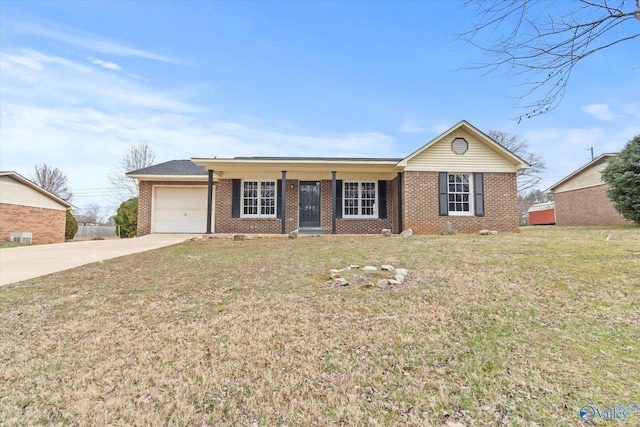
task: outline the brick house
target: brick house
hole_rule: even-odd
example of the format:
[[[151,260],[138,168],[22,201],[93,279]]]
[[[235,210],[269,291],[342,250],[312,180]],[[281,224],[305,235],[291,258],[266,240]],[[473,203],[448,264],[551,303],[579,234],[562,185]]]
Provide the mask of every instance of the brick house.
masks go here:
[[[600,226],[633,224],[633,222],[626,219],[616,211],[614,204],[607,196],[608,185],[602,181],[601,174],[606,166],[609,159],[616,155],[611,153],[604,153],[550,187],[545,193],[554,194],[556,217],[556,225],[573,226]]]
[[[38,243],[65,242],[65,234],[66,212],[70,209],[74,209],[74,206],[40,187],[29,180],[16,173],[17,172],[0,172],[0,241],[10,241],[12,234],[21,233],[31,233],[31,242]]]
[[[138,235],[163,232],[250,233],[278,234],[298,230],[303,233],[364,234],[378,234],[385,228],[397,233],[410,228],[417,234],[437,234],[449,221],[460,232],[472,233],[484,228],[516,233],[519,229],[517,201],[516,173],[531,166],[464,120],[453,127],[405,158],[242,157],[230,158],[196,158],[172,161],[131,172],[126,175],[139,181]]]

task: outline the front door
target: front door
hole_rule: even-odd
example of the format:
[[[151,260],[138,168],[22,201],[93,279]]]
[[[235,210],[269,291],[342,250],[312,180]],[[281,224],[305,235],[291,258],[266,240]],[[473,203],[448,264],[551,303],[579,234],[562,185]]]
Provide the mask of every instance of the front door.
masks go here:
[[[320,219],[320,181],[300,181],[300,206],[299,227],[315,227],[317,228],[321,226]]]

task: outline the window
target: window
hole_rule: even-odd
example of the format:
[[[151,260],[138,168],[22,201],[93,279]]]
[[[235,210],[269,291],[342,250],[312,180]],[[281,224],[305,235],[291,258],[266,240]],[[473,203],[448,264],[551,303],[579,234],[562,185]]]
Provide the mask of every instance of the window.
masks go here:
[[[242,204],[242,217],[276,217],[276,181],[243,181]]]
[[[377,195],[375,182],[345,182],[343,186],[343,217],[347,218],[362,217],[377,217]]]
[[[448,211],[449,215],[473,215],[472,200],[472,182],[470,174],[448,174]]]

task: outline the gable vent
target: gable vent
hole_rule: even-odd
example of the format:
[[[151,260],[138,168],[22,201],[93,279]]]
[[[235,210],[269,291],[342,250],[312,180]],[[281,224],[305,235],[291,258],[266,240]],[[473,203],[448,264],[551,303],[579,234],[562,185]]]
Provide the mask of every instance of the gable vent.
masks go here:
[[[452,150],[457,154],[464,154],[468,149],[468,142],[463,138],[455,138],[452,142]]]

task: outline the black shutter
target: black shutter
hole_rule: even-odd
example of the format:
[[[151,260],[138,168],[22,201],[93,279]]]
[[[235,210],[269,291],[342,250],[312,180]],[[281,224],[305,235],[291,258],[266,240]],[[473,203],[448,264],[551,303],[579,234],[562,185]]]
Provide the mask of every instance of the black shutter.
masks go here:
[[[282,211],[281,207],[282,203],[282,190],[281,192],[282,186],[282,179],[278,179],[280,180],[277,180],[276,195],[276,206],[277,218],[282,218]]]
[[[475,215],[482,217],[485,215],[484,202],[483,176],[483,173],[474,173],[474,186],[475,208]]]
[[[336,180],[336,218],[342,218],[343,214],[342,215],[343,207],[342,209],[343,203],[343,181],[341,180]]]
[[[378,204],[379,202],[378,217],[381,219],[387,219],[387,181],[381,180],[378,183]]]
[[[240,216],[241,190],[241,179],[232,179],[232,218],[239,218]]]
[[[439,172],[439,216],[448,216],[448,172]]]

